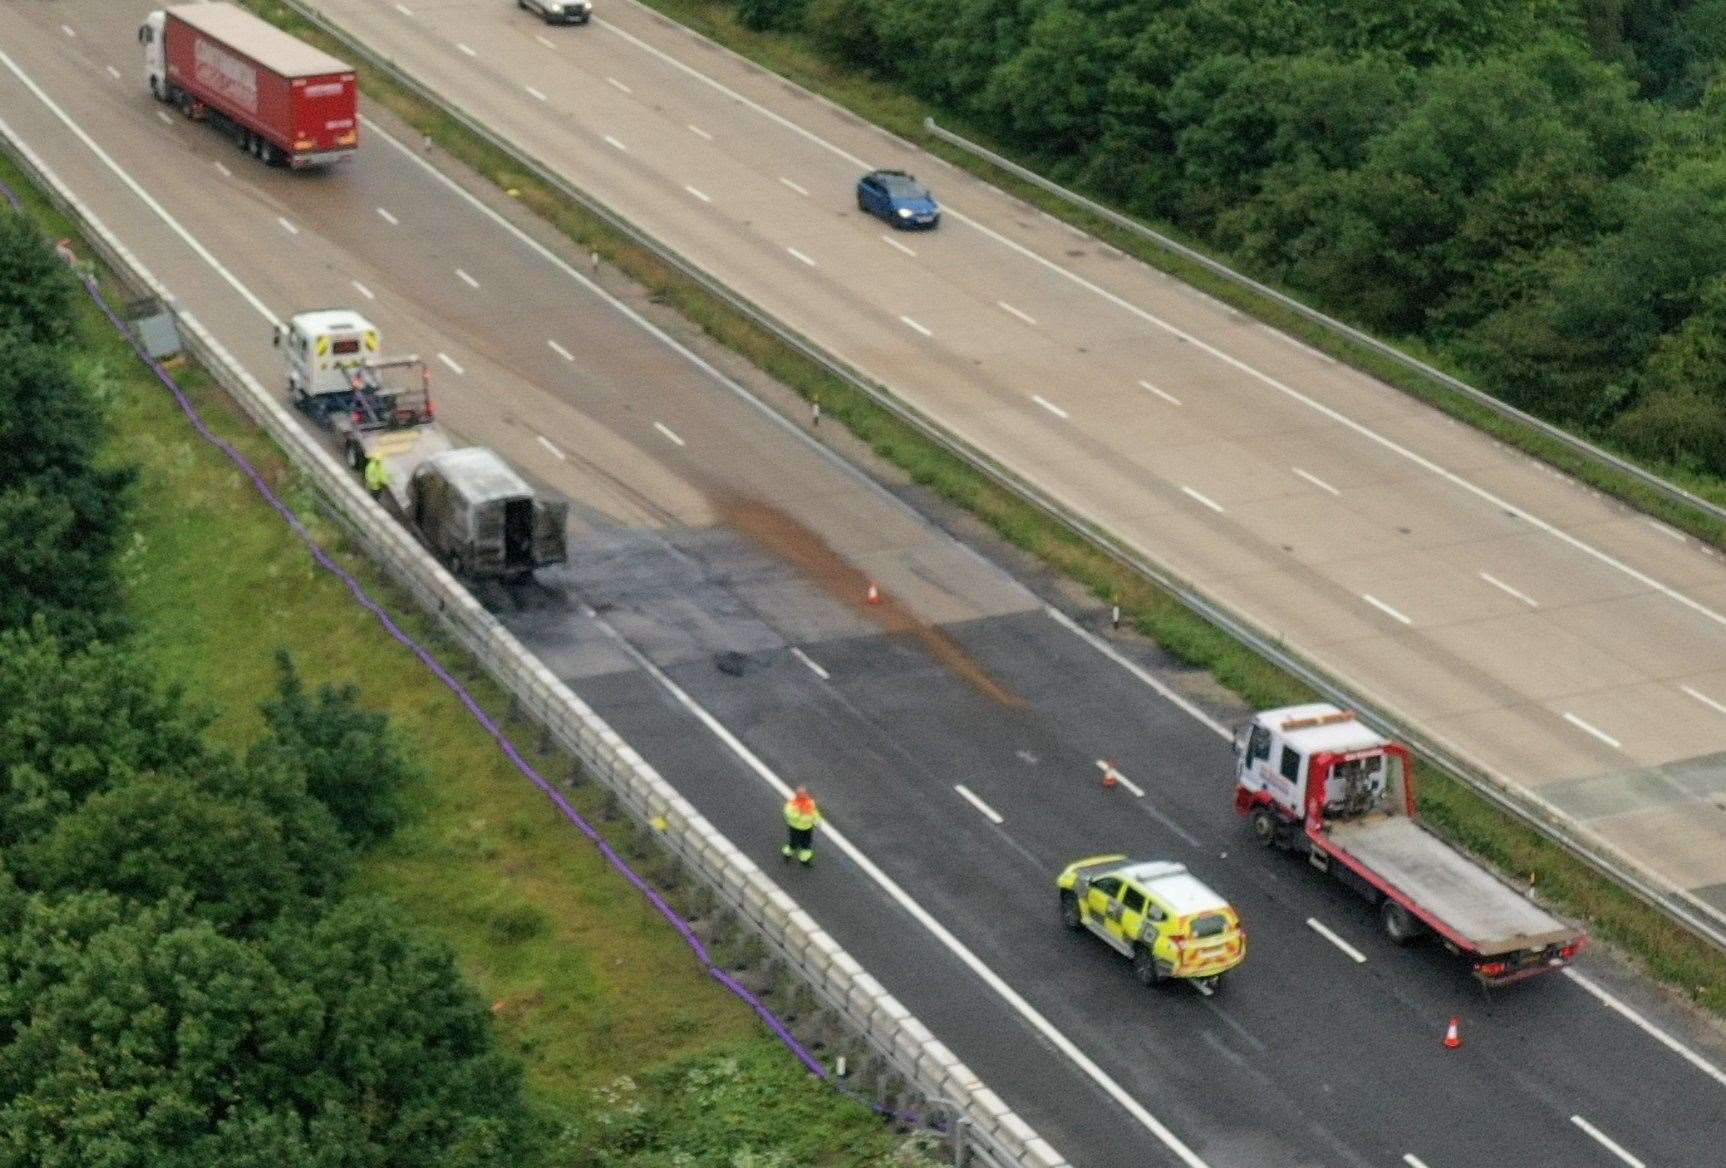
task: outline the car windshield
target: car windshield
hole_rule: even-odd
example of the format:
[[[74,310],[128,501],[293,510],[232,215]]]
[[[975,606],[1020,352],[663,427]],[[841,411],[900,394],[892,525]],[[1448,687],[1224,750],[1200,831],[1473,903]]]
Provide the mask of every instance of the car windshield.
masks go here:
[[[919,199],[927,197],[927,192],[916,182],[906,178],[895,176],[885,176],[880,180],[890,196],[896,199]]]
[[[1204,938],[1213,937],[1221,934],[1227,930],[1228,924],[1227,918],[1219,912],[1196,917],[1190,923],[1190,934],[1196,938]]]

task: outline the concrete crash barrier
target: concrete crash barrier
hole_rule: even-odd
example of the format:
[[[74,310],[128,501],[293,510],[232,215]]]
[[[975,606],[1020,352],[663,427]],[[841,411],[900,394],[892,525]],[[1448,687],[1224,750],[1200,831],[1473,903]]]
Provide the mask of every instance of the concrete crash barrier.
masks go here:
[[[929,1107],[944,1114],[964,1163],[1009,1168],[1065,1168],[1066,1162],[1012,1112],[749,858],[719,832],[576,695],[532,655],[441,566],[409,532],[382,510],[341,462],[288,409],[284,400],[266,390],[18,136],[0,117],[0,142],[61,211],[78,224],[87,243],[133,291],[156,298],[173,319],[186,350],[274,441],[315,489],[324,508],[368,555],[481,664],[531,718],[580,762],[588,775],[605,786],[640,825],[662,820],[654,836],[727,907],[748,923],[776,958],[788,968]]]

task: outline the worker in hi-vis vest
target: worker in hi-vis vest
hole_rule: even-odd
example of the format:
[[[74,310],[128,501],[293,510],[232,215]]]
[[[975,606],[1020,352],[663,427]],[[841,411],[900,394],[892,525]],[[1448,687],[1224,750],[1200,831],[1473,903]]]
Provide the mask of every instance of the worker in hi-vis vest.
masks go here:
[[[813,832],[822,817],[806,787],[799,786],[784,807],[784,815],[788,831],[787,842],[781,851],[784,862],[789,863],[794,854],[801,864],[807,867],[813,863]]]
[[[366,462],[364,472],[366,486],[374,496],[380,495],[390,484],[390,479],[387,469],[382,460],[376,457],[371,457]]]

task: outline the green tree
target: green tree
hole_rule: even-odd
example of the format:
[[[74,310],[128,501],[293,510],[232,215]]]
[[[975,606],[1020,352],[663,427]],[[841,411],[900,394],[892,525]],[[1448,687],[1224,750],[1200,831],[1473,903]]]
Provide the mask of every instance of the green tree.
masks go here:
[[[68,350],[29,341],[23,335],[0,332],[0,449],[7,453],[0,461],[0,489],[18,486],[53,471],[71,474],[84,472],[95,463],[105,429],[102,409],[86,380],[74,368]]]
[[[71,338],[73,327],[72,303],[76,290],[69,272],[27,218],[0,207],[0,335],[25,344],[58,344]]]
[[[1726,277],[1716,277],[1704,291],[1698,310],[1659,342],[1649,357],[1641,378],[1637,399],[1614,423],[1613,433],[1628,446],[1646,455],[1696,470],[1726,475]]]

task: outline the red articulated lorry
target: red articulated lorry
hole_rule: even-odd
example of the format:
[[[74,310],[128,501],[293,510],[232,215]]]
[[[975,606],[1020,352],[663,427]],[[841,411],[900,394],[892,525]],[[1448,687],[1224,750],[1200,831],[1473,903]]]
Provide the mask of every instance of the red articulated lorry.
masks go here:
[[[242,149],[270,165],[304,168],[337,162],[351,155],[357,146],[357,91],[352,67],[229,3],[179,5],[151,13],[139,30],[151,91],[157,99],[174,105],[193,120],[209,121],[225,131]]]

